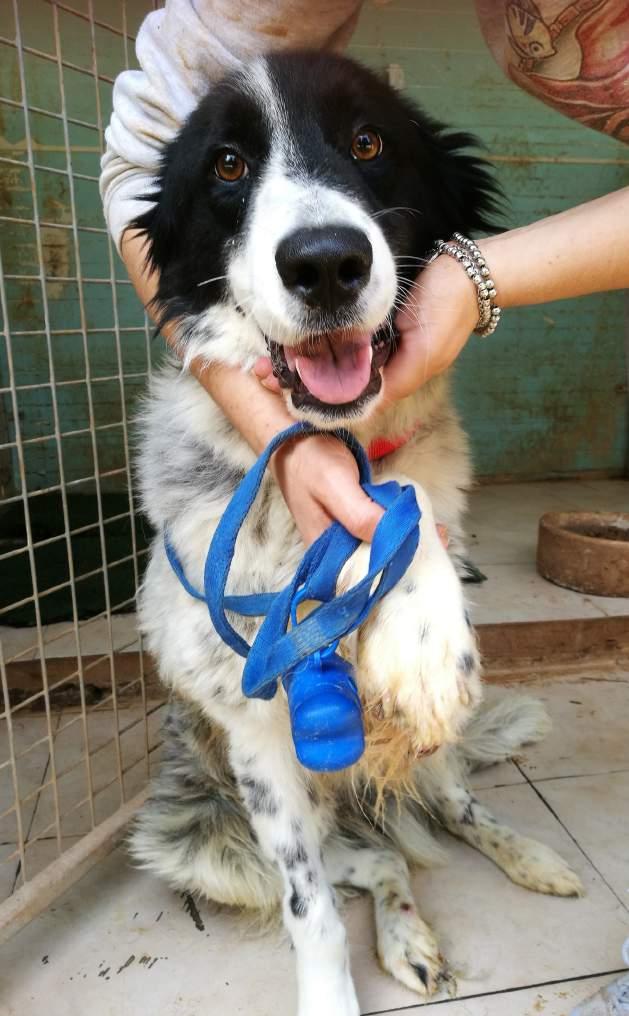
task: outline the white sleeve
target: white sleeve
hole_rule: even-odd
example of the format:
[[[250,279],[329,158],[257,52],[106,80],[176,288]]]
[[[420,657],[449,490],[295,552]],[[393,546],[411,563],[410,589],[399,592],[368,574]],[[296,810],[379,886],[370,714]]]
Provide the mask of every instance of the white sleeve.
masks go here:
[[[337,0],[326,3],[324,12],[309,0],[261,0],[255,4],[233,0],[167,0],[166,7],[149,14],[141,25],[136,42],[136,51],[141,70],[122,71],[114,83],[112,116],[105,133],[105,152],[101,161],[100,189],[107,224],[119,251],[123,232],[132,221],[149,206],[138,198],[153,189],[163,146],[173,139],[183,122],[206,92],[209,83],[218,79],[245,59],[265,50],[301,45],[325,48],[342,46],[350,37],[362,0]]]

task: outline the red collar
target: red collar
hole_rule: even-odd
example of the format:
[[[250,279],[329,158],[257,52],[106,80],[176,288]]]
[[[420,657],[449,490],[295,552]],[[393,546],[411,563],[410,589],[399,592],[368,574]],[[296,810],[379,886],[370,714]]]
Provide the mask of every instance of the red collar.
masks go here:
[[[367,450],[367,454],[370,461],[377,461],[398,450],[406,444],[417,432],[423,426],[419,421],[415,426],[408,431],[396,437],[375,437],[369,444]]]

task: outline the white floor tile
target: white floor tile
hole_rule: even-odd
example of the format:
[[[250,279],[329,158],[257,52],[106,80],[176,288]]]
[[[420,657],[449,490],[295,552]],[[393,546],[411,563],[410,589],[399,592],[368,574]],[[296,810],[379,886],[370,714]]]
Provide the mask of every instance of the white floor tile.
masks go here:
[[[132,870],[120,849],[85,877],[49,911],[21,932],[3,950],[5,1004],[20,1016],[39,1016],[45,1004],[47,1016],[81,1016],[88,1011],[95,1015],[138,1016],[159,1011],[160,1016],[224,1016],[295,1016],[294,956],[281,933],[258,936],[249,933],[246,918],[199,903],[199,919],[194,920],[179,896],[145,873]],[[480,994],[618,968],[620,944],[627,933],[627,914],[528,785],[480,792],[501,816],[557,848],[579,869],[589,893],[583,900],[558,900],[532,894],[511,884],[491,863],[462,844],[452,843],[447,867],[417,874],[414,883],[421,913],[435,926],[458,977],[460,995]],[[364,1013],[417,1005],[419,998],[381,973],[374,958],[371,904],[366,897],[348,903],[346,918],[352,950],[353,968]]]
[[[599,988],[612,979],[611,975],[573,981],[566,981],[549,986],[493,995],[477,998],[454,1000],[449,1003],[423,1006],[418,1012],[443,1016],[569,1016],[574,1006],[596,992]],[[388,1016],[396,1016],[409,1010],[390,1010]]]
[[[64,712],[54,742],[55,763],[57,771],[57,789],[61,821],[62,835],[69,836],[84,834],[93,827],[88,799],[89,789],[83,721],[79,712]],[[113,710],[90,710],[87,715],[89,751],[96,823],[111,815],[121,803],[118,751],[115,738],[116,728]],[[138,705],[118,711],[118,724],[125,796],[127,800],[141,790],[148,778],[145,755],[145,736],[142,709]],[[33,823],[33,835],[41,835],[55,819],[55,804],[52,788],[47,788],[41,795]],[[148,716],[149,750],[157,744],[163,708]]]
[[[538,786],[540,792],[575,838],[606,881],[625,904],[629,913],[629,771],[620,773],[583,776],[578,778],[545,781]]]
[[[553,732],[539,744],[526,747],[521,754],[521,766],[531,780],[625,770],[629,770],[629,674],[603,677],[598,677],[593,672],[591,680],[545,682],[529,686],[527,690],[546,703],[553,722]]]
[[[476,562],[487,577],[487,582],[466,586],[466,592],[471,608],[471,617],[475,624],[554,620],[605,617],[605,610],[597,604],[598,598],[586,595],[554,585],[537,574],[534,557],[528,561],[504,564],[496,564]],[[629,600],[626,607],[629,613]]]
[[[583,481],[574,483],[573,506],[576,510],[607,511],[613,512],[618,511],[629,512],[629,479],[617,479],[617,480]]]
[[[25,852],[26,872],[26,877],[30,880],[51,864],[64,852],[78,841],[79,837],[63,837],[59,846],[56,837],[51,837],[26,844]],[[16,890],[23,884],[18,864],[18,875],[16,883]]]
[[[36,628],[16,628],[0,624],[0,639],[5,663],[10,663],[15,657],[20,662],[31,660],[38,656]]]
[[[595,597],[593,599],[597,607],[603,611],[608,616],[624,616],[629,615],[629,598],[625,597]]]
[[[4,970],[11,972],[3,977],[4,1000],[13,1016],[39,1016],[44,1002],[48,1016],[83,1016],[87,1011],[96,1016],[137,1016],[157,1012],[162,1016],[271,1016],[294,1016],[294,986],[291,950],[282,935],[247,936],[245,922],[228,913],[213,912],[209,906],[199,903],[196,924],[179,895],[144,873],[132,870],[122,849],[117,851],[88,875],[49,912],[31,924],[3,948]]]
[[[22,717],[19,713],[14,716],[12,724],[17,773],[18,793],[20,800],[28,797],[41,785],[47,768],[49,757],[49,743],[46,737],[48,726],[45,716],[35,716],[25,713]],[[0,814],[13,805],[15,798],[12,769],[11,765],[4,765],[0,770]],[[15,814],[9,814],[0,820],[0,842],[17,840],[18,832]],[[21,804],[22,828],[25,836],[28,831],[37,803],[36,794]],[[8,732],[6,720],[0,720],[0,764],[6,762],[10,757]],[[55,730],[59,716],[55,714],[51,719]]]
[[[111,622],[111,640],[108,619],[101,617],[80,621],[79,628],[81,651],[83,655],[100,655],[108,653],[112,645],[115,652],[135,652],[139,650],[139,642],[137,629],[137,619],[135,613],[113,615]],[[0,632],[5,662],[18,655],[20,661],[38,659],[40,654],[37,642],[37,633],[35,628],[14,628],[0,625]],[[44,626],[43,633],[46,658],[72,657],[77,655],[77,640],[72,620]]]
[[[489,485],[477,488],[470,495],[470,507],[465,528],[468,535],[471,556],[478,565],[524,562],[535,559],[538,523],[543,512],[554,510],[566,510],[573,505],[565,483],[533,483],[528,484]]]
[[[526,782],[525,778],[521,771],[511,762],[507,762],[501,764],[492,766],[473,772],[470,776],[470,782],[473,789],[475,790],[514,785]]]
[[[571,481],[483,486],[472,491],[466,529],[472,561],[489,577],[485,584],[468,586],[468,594],[473,602],[472,616],[475,623],[496,623],[510,621],[541,620],[624,615],[629,615],[629,599],[588,596],[556,586],[537,575],[535,564],[538,526],[541,515],[551,510],[572,510],[629,511],[629,481]]]
[[[587,888],[583,899],[558,899],[531,893],[512,884],[491,862],[461,843],[448,839],[449,863],[442,868],[416,874],[414,884],[419,911],[437,933],[444,951],[456,974],[461,996],[521,987],[557,979],[562,980],[619,968],[620,946],[629,933],[629,916],[555,819],[529,786],[515,786],[478,792],[479,798],[492,807],[496,815],[524,834],[535,837],[557,850],[578,872]],[[351,910],[348,920],[354,958],[353,966],[364,1012],[386,1010],[413,1005],[414,995],[382,973],[372,960],[373,938],[368,899],[361,900]]]
[[[100,617],[80,622],[79,630],[82,655],[100,655],[109,652],[112,645],[115,652],[130,651],[137,651],[139,645],[138,640],[136,614],[113,615],[111,619],[111,639],[108,618]],[[64,622],[46,626],[45,636],[46,654],[51,657],[59,657],[77,655],[76,635],[71,623]]]

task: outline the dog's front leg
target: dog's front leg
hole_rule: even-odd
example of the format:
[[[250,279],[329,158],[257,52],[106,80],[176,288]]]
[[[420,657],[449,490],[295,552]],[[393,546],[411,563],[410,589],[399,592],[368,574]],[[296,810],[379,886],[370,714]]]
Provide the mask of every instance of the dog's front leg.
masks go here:
[[[316,803],[316,795],[309,791],[307,776],[296,760],[283,702],[248,703],[246,720],[241,709],[230,732],[231,761],[261,849],[278,865],[284,884],[283,917],[295,948],[299,999],[298,1016],[358,1016],[359,1008],[349,968],[346,932],[335,906],[334,892],[325,875],[320,847],[327,832],[323,811]]]
[[[373,611],[359,630],[357,645],[357,676],[363,697],[380,705],[381,712],[411,733],[417,753],[433,750],[445,743],[454,743],[480,694],[479,657],[474,635],[467,620],[462,586],[439,535],[428,495],[419,484],[413,483],[422,513],[420,542],[415,556],[405,575]],[[339,581],[339,589],[348,588],[366,573],[370,547],[363,544],[346,565]],[[381,475],[378,480],[394,479],[401,483],[412,482],[398,475]]]

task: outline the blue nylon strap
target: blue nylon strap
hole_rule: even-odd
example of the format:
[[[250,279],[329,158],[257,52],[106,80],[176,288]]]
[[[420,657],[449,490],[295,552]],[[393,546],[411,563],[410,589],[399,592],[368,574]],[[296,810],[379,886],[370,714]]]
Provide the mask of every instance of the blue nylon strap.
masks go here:
[[[206,602],[215,630],[227,644],[246,659],[242,682],[244,694],[251,697],[272,698],[276,691],[278,678],[286,674],[309,656],[326,648],[358,627],[373,607],[399,580],[410,564],[418,544],[421,513],[412,487],[391,482],[378,485],[372,483],[369,463],[363,448],[348,431],[335,431],[333,435],[343,441],[356,457],[361,484],[368,495],[385,509],[372,540],[367,574],[356,585],[339,596],[335,595],[337,581],[342,568],[360,542],[337,522],[333,523],[305,553],[291,582],[281,592],[243,595],[224,595],[238,535],[258,492],[270,458],[282,443],[305,434],[322,433],[308,423],[298,423],[276,436],[240,484],[222,517],[211,541],[204,568],[204,593],[199,592],[188,582],[180,561],[166,533],[164,541],[169,562],[186,591],[195,598]],[[226,610],[248,616],[266,616],[251,647],[233,627],[226,615]],[[298,600],[308,599],[320,603],[302,622],[290,626],[292,608]]]
[[[320,566],[323,570],[323,578],[313,590],[306,569],[299,568],[292,582],[279,594],[261,627],[245,665],[242,682],[244,694],[254,698],[267,690],[271,682],[273,695],[277,679],[313,653],[348,634],[359,626],[378,601],[393,587],[409,566],[417,548],[419,512],[413,488],[391,484],[386,498],[382,496],[382,488],[368,486],[365,490],[387,509],[376,529],[371,546],[368,572],[362,580],[344,594],[334,597],[338,575],[349,554],[331,561],[329,571],[327,554]],[[302,621],[287,632],[291,604],[302,582],[306,582],[300,598],[317,600],[324,589],[332,597],[315,609]],[[331,544],[340,528],[338,523],[328,529]],[[379,582],[372,593],[372,586],[379,575]]]
[[[230,596],[226,595],[224,599],[225,609],[242,615],[251,617],[266,616],[277,594],[273,593]],[[185,590],[194,598],[207,603],[205,594],[195,589],[188,580],[180,560],[169,538],[166,534],[164,540],[165,551],[170,564]]]
[[[238,535],[258,492],[265,472],[272,454],[285,442],[299,436],[318,433],[316,428],[305,422],[296,424],[277,435],[269,444],[263,453],[241,482],[223,515],[214,534],[206,560],[204,572],[205,597],[213,623],[219,635],[230,647],[243,656],[248,656],[250,646],[231,625],[225,614],[224,593]],[[334,434],[346,443],[357,459],[361,483],[367,482],[371,479],[369,462],[363,449],[350,432],[340,431]],[[239,597],[231,597],[232,609],[239,610],[235,605]],[[247,603],[251,610],[251,597]]]

